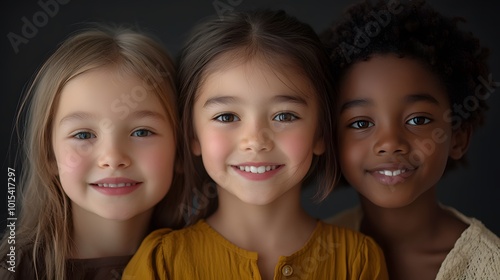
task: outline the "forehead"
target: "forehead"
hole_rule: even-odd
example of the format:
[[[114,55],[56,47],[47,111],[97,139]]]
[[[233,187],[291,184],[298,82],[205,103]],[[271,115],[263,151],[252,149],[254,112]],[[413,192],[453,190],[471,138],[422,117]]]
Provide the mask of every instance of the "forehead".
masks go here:
[[[228,80],[234,80],[236,76],[245,77],[245,83],[238,84],[243,87],[284,87],[300,95],[309,99],[317,99],[315,88],[310,79],[300,67],[293,61],[289,58],[282,56],[274,56],[271,58],[261,53],[257,53],[250,56],[239,51],[230,51],[230,52],[220,55],[210,62],[204,70],[198,92],[196,98],[198,98],[200,93],[209,85],[217,84],[222,86],[221,81]]]
[[[415,59],[393,55],[377,55],[365,61],[355,63],[346,73],[341,82],[341,90],[340,92],[341,100],[356,98],[370,98],[375,99],[379,96],[384,99],[403,97],[409,94],[424,93],[434,96],[434,98],[447,101],[448,97],[444,86],[440,81],[437,75],[426,65]]]
[[[124,112],[129,112],[133,110],[143,110],[141,109],[155,110],[163,113],[164,110],[158,97],[146,82],[135,75],[125,71],[121,71],[116,68],[97,68],[85,72],[74,77],[66,83],[61,92],[59,98],[56,115],[61,116],[76,111],[83,111],[92,112],[112,118],[123,116]]]

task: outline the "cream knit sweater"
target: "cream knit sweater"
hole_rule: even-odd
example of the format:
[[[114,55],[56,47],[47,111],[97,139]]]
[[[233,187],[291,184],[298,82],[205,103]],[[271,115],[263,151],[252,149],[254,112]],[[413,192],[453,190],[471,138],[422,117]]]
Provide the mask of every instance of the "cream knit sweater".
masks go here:
[[[462,234],[441,265],[435,280],[500,280],[500,238],[489,230],[478,220],[474,218],[467,217],[454,208],[440,205],[445,209],[451,212],[459,219],[470,226]],[[353,208],[346,210],[326,220],[329,223],[346,227],[357,230],[359,229],[363,214],[361,207],[358,206]]]

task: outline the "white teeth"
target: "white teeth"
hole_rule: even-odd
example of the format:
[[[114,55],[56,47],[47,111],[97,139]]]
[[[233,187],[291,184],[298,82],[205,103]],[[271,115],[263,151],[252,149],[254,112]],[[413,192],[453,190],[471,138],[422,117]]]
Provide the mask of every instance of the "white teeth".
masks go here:
[[[400,170],[391,171],[389,170],[381,170],[377,172],[379,173],[386,176],[396,176],[406,172],[406,169],[402,169]]]
[[[239,166],[238,168],[242,171],[258,174],[264,173],[275,169],[278,167],[276,166],[260,166],[258,167],[254,166]]]
[[[100,187],[118,188],[120,187],[131,186],[135,185],[137,183],[125,183],[111,184],[106,183],[102,184],[96,184]]]

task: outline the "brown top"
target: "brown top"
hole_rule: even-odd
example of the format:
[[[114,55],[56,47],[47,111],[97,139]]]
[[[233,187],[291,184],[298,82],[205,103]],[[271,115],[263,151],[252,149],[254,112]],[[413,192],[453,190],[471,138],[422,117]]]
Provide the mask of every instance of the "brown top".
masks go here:
[[[79,280],[120,280],[125,267],[132,256],[127,256],[111,257],[91,259],[70,259],[67,261],[66,274],[67,275],[66,279]],[[25,254],[16,254],[16,263],[14,268],[8,263],[9,259],[4,257],[0,263],[0,279],[4,280],[23,279],[36,279],[32,258],[30,254],[30,250],[23,250]]]

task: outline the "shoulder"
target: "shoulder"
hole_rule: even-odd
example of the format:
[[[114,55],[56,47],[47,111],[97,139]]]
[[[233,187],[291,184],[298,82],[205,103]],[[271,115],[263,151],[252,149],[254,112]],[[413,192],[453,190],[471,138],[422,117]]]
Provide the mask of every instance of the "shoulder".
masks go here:
[[[323,239],[322,250],[328,250],[328,253],[332,255],[336,267],[348,267],[351,274],[366,277],[365,279],[387,279],[387,274],[385,258],[381,249],[377,243],[370,237],[354,230],[330,224],[322,223],[322,231],[321,235]]]
[[[464,253],[470,257],[484,258],[492,260],[495,259],[498,266],[500,269],[500,238],[483,225],[480,221],[474,218],[471,218],[471,222],[468,228],[465,230],[457,241],[452,251],[456,249],[460,251],[460,255],[464,256]]]
[[[122,275],[122,279],[155,279],[160,278],[159,275],[164,273],[162,242],[165,238],[172,230],[166,228],[164,229],[159,229],[152,232],[145,238],[132,258],[128,263]]]
[[[465,223],[469,225],[466,229],[461,235],[455,244],[454,248],[459,246],[463,247],[462,250],[467,248],[480,247],[481,251],[488,252],[496,252],[498,255],[500,248],[500,238],[488,229],[482,222],[477,219],[472,217],[468,217],[452,207],[442,206],[445,209],[449,211],[459,219]]]
[[[453,208],[451,212],[470,225],[462,234],[444,260],[438,273],[438,279],[448,279],[468,277],[477,277],[483,279],[500,279],[500,238],[484,226],[479,220],[465,216]]]
[[[196,224],[179,230],[164,229],[160,229],[152,232],[144,239],[139,248],[125,268],[122,279],[167,279],[168,271],[168,267],[172,266],[174,262],[184,259],[192,255],[191,252],[200,252],[200,250],[206,242],[205,225],[204,221],[200,221]]]

